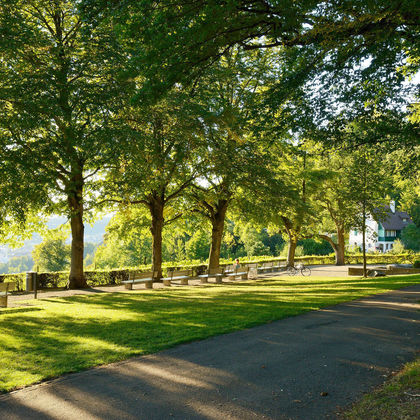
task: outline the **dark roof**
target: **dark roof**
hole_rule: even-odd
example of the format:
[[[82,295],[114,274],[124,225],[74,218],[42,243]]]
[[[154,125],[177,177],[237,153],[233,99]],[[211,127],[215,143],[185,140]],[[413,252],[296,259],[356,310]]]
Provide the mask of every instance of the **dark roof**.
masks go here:
[[[380,222],[385,230],[401,230],[405,228],[408,224],[414,224],[410,217],[406,212],[400,211],[396,211],[394,214],[387,205],[387,216]]]

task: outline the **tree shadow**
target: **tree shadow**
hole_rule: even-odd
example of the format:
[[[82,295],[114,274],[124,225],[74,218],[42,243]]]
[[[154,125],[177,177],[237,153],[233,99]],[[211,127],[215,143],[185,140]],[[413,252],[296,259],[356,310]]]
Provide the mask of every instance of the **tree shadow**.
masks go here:
[[[277,323],[266,324],[252,330],[244,330],[203,341],[195,341],[207,334],[217,320],[214,312],[227,310],[230,301],[218,301],[215,297],[195,307],[200,314],[192,313],[187,297],[182,296],[172,303],[172,292],[166,292],[158,297],[122,293],[112,296],[102,295],[87,299],[80,296],[70,297],[78,307],[82,304],[99,305],[117,304],[120,297],[128,306],[125,319],[112,320],[105,311],[102,318],[80,319],[63,315],[59,321],[53,317],[33,332],[34,337],[22,344],[21,351],[41,353],[42,357],[38,362],[55,364],[58,372],[67,359],[71,359],[75,370],[85,369],[91,361],[84,338],[95,338],[95,350],[99,350],[97,361],[102,356],[104,364],[113,360],[106,357],[111,348],[123,358],[153,351],[152,342],[164,348],[185,341],[194,341],[157,354],[137,358],[103,368],[66,376],[43,386],[0,397],[0,411],[7,418],[57,419],[65,417],[64,408],[70,411],[72,418],[116,418],[121,419],[156,418],[219,419],[228,417],[240,419],[255,418],[319,418],[319,414],[335,414],[337,405],[344,406],[369,389],[383,381],[383,375],[411,357],[418,342],[413,317],[420,317],[415,310],[400,310],[398,316],[381,305],[381,298],[376,303],[337,306],[331,310],[316,312]],[[34,326],[35,322],[22,314],[8,328],[17,335],[24,333],[24,325]],[[242,306],[233,308],[226,317],[246,310],[250,302],[243,297]],[[264,293],[250,298],[259,303],[268,297]],[[45,345],[58,351],[44,354],[41,346]],[[176,332],[189,331],[190,340]],[[319,397],[322,391],[328,391],[329,398]],[[171,305],[159,306],[159,301],[169,301]],[[283,302],[292,311],[294,302]],[[418,299],[418,288],[412,299]],[[382,320],[380,326],[376,325],[377,318]],[[15,351],[10,344],[6,351]],[[21,369],[32,369],[27,364]],[[260,308],[254,308],[257,315]]]

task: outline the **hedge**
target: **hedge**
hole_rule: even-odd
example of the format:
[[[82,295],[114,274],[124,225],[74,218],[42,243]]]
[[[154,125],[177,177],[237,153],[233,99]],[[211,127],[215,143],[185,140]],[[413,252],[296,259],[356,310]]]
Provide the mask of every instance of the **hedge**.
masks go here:
[[[84,271],[88,286],[112,285],[116,285],[129,278],[129,273],[133,271],[150,271],[150,265],[141,265],[143,266],[109,270],[90,270]],[[414,261],[419,259],[420,254],[375,254],[367,254],[367,264],[374,264],[414,263]],[[44,289],[65,287],[68,281],[69,272],[50,272],[48,273],[38,273],[38,288]],[[183,261],[174,263],[170,262],[163,263],[164,274],[171,270],[185,269],[189,269],[193,270],[195,274],[201,274],[206,268],[206,262],[193,261]],[[302,262],[308,265],[326,265],[335,263],[335,255],[328,255],[326,256],[304,256],[295,258],[295,262]],[[0,275],[0,282],[16,281],[19,291],[25,290],[26,284],[26,273],[10,274]],[[259,256],[257,257],[240,258],[241,263],[258,263],[268,261],[273,261],[286,262],[286,257]],[[346,264],[362,264],[363,260],[362,254],[352,254],[346,256],[345,260]],[[232,260],[220,259],[220,266],[232,265]]]

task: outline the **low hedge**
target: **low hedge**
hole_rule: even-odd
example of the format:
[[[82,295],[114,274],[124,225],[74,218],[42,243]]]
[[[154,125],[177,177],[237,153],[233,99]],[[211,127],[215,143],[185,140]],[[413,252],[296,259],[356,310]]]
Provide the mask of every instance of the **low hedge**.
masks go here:
[[[26,273],[20,273],[18,274],[1,274],[0,277],[0,282],[16,282],[17,284],[17,291],[21,291],[25,290],[25,287]]]
[[[111,285],[116,285],[129,278],[129,273],[133,271],[150,271],[150,265],[141,265],[143,266],[118,269],[106,270],[89,270],[85,271],[86,280],[89,286]],[[367,264],[383,264],[414,263],[420,265],[419,254],[379,254],[367,254]],[[69,272],[50,272],[48,273],[38,273],[38,288],[43,289],[66,287],[68,280]],[[169,270],[188,269],[193,270],[195,274],[201,274],[206,270],[207,262],[196,262],[187,261],[174,263],[169,261],[163,264],[164,276]],[[334,254],[325,256],[304,256],[295,258],[295,262],[302,262],[308,265],[326,265],[336,263]],[[26,287],[26,273],[10,274],[0,275],[0,282],[4,282],[13,281],[17,282],[18,290],[23,291]],[[259,256],[257,257],[240,258],[241,264],[254,263],[262,263],[268,261],[273,261],[286,262],[286,257]],[[345,257],[345,264],[362,264],[363,260],[362,254],[350,254]],[[233,260],[221,259],[220,264],[222,267],[231,264]]]

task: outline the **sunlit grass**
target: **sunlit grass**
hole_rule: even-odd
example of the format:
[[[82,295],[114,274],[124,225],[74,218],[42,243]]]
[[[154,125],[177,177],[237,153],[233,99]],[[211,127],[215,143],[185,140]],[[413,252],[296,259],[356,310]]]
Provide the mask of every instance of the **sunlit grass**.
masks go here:
[[[406,365],[402,371],[384,385],[375,391],[367,395],[350,410],[342,416],[343,419],[354,420],[376,419],[387,420],[401,420],[418,419],[420,411],[420,357],[413,362]]]
[[[27,301],[28,307],[0,309],[0,391],[4,392],[68,372],[79,371],[94,366],[124,359],[137,355],[154,352],[181,343],[200,339],[249,327],[365,296],[420,283],[420,275],[368,279],[346,278],[285,277],[219,285],[130,291],[124,292]]]

